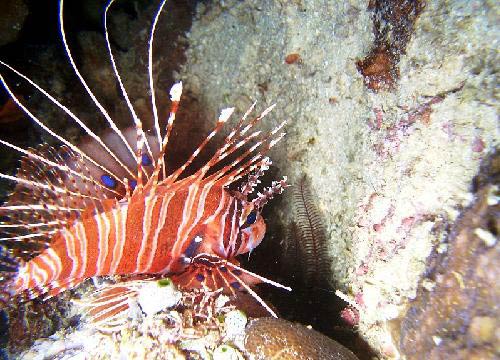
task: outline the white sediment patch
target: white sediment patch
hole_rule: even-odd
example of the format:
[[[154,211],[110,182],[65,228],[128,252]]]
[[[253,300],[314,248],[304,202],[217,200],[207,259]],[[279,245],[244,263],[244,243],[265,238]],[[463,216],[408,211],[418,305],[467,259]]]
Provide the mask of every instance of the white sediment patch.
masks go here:
[[[163,310],[173,307],[178,304],[181,299],[182,294],[171,281],[167,284],[163,284],[158,281],[152,281],[145,284],[138,290],[137,301],[141,309],[147,316],[151,316]]]

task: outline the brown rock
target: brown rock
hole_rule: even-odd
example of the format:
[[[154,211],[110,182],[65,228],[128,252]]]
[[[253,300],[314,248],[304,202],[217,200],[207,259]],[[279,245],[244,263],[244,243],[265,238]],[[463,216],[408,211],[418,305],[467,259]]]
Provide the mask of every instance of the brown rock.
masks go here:
[[[498,201],[498,154],[492,156],[487,165],[476,178],[476,200],[471,207],[465,210],[455,224],[448,240],[449,251],[441,257],[435,256],[431,258],[426,276],[436,284],[432,289],[419,289],[415,301],[411,304],[395,334],[400,336],[400,349],[407,359],[421,359],[424,353],[426,359],[465,358],[469,359],[476,358],[486,359],[498,357],[500,353],[498,334],[500,312],[498,306],[500,300],[499,271],[500,247],[498,243],[498,225],[497,221],[500,208]]]
[[[253,319],[246,328],[245,344],[245,349],[248,357],[255,360],[262,359],[298,359],[325,360],[329,359],[336,360],[357,360],[358,358],[349,350],[335,341],[316,331],[308,328],[300,324],[296,324],[282,319],[270,318]]]

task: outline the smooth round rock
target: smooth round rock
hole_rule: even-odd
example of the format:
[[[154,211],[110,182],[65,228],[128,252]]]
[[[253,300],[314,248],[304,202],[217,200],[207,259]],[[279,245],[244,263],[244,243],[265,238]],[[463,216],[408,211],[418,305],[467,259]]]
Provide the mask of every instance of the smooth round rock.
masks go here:
[[[270,318],[258,318],[250,321],[246,329],[246,334],[244,344],[246,354],[251,360],[268,359],[279,359],[284,360],[288,359],[333,360],[358,360],[358,358],[349,350],[337,342],[322,334],[312,329],[310,329],[300,324],[293,323],[282,319]]]

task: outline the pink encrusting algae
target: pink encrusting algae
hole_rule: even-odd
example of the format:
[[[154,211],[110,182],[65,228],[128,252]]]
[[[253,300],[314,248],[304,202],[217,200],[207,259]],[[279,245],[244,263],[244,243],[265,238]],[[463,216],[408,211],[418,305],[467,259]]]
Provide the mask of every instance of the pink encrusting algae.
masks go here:
[[[133,120],[132,128],[120,130],[107,111],[92,92],[76,65],[66,39],[63,18],[64,0],[59,5],[60,30],[64,47],[74,72],[109,126],[108,133],[100,137],[84,124],[75,114],[29,78],[2,61],[2,66],[25,80],[50,100],[84,130],[88,138],[78,147],[49,128],[20,101],[0,74],[0,80],[16,104],[39,126],[63,144],[58,150],[44,144],[36,149],[24,149],[1,139],[0,144],[24,154],[19,171],[16,175],[0,174],[1,178],[16,182],[16,188],[0,211],[7,219],[0,227],[6,233],[0,253],[2,266],[0,295],[3,303],[19,295],[51,297],[76,286],[87,278],[106,275],[152,276],[156,279],[168,275],[182,288],[201,287],[233,293],[243,290],[249,293],[275,317],[274,312],[250,287],[261,281],[289,290],[289,288],[241,268],[235,256],[253,250],[263,239],[267,227],[260,213],[266,203],[286,187],[286,178],[276,182],[250,199],[259,180],[271,163],[266,154],[283,136],[284,121],[267,134],[253,129],[272,109],[274,105],[255,117],[250,116],[255,102],[229,133],[215,152],[198,170],[191,174],[186,171],[228,120],[235,108],[222,109],[214,128],[183,165],[167,175],[165,160],[182,92],[182,83],[175,84],[170,91],[170,112],[165,129],[161,130],[156,101],[152,58],[155,29],[165,1],[160,6],[154,18],[148,45],[149,84],[154,124],[154,135],[146,134],[124,86],[113,55],[107,30],[107,13],[113,1],[108,4],[104,16],[106,42],[114,74]],[[124,310],[128,307],[115,299],[127,292],[127,282],[120,283],[120,292],[117,287],[99,291],[103,297],[98,303],[100,320]],[[26,261],[20,258],[18,249],[30,249]],[[229,186],[238,182],[242,184],[238,190],[230,190]]]

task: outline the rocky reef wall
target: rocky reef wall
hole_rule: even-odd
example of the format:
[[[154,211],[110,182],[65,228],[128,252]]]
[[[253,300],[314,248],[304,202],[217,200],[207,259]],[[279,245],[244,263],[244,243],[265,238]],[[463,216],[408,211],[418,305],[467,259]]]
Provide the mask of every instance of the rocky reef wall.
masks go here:
[[[295,183],[304,174],[310,178],[315,202],[324,217],[331,260],[332,283],[352,305],[343,314],[382,357],[399,357],[399,345],[389,330],[388,321],[404,317],[407,304],[417,296],[417,286],[425,273],[427,257],[446,251],[451,225],[474,198],[470,185],[480,163],[498,144],[497,103],[495,99],[495,73],[497,69],[498,13],[493,3],[488,1],[414,2],[405,8],[395,2],[251,1],[224,1],[198,7],[197,17],[188,36],[187,61],[178,76],[214,118],[221,104],[235,104],[242,113],[254,99],[265,105],[276,102],[277,106],[267,123],[270,128],[282,119],[289,119],[285,144],[272,152],[275,165]],[[276,210],[286,227],[294,211],[286,199]],[[381,39],[381,28],[392,26],[392,37],[384,33],[386,44]],[[269,239],[286,245],[286,237]]]

